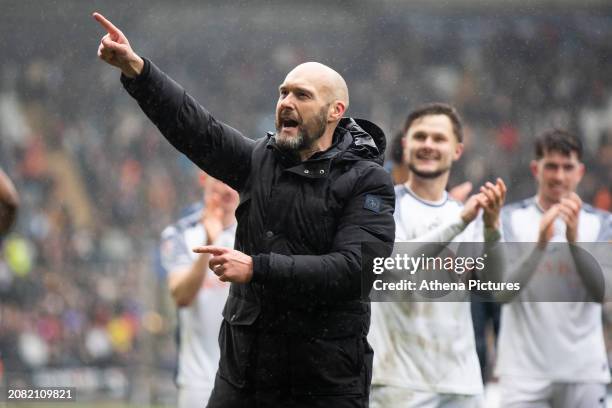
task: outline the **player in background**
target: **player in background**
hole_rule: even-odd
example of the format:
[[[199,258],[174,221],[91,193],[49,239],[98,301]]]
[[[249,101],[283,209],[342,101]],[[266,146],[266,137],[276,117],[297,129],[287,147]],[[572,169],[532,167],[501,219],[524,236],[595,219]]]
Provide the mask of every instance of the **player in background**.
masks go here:
[[[0,238],[7,233],[13,225],[17,216],[17,211],[19,204],[19,196],[12,182],[2,169],[0,167]]]
[[[481,294],[477,295],[472,298],[471,309],[473,323],[475,334],[476,347],[484,384],[490,376],[489,369],[490,352],[488,354],[487,333],[487,328],[490,321],[496,339],[499,331],[499,321],[501,309],[499,303],[489,300],[484,301]],[[391,172],[394,184],[402,184],[407,183],[410,171],[405,164],[403,157],[403,150],[402,140],[405,134],[399,130],[392,140],[391,144],[389,157],[391,165]],[[473,185],[470,181],[466,181],[448,190],[449,197],[461,203],[464,203],[473,189]]]
[[[559,251],[561,243],[608,242],[612,237],[612,215],[583,204],[576,190],[585,172],[585,165],[581,162],[582,144],[576,136],[563,130],[550,130],[539,136],[535,143],[535,157],[530,166],[537,185],[537,196],[503,207],[502,218],[505,240],[511,242],[538,242],[528,262],[534,267],[522,267],[506,279],[523,282],[522,291],[514,301],[503,305],[496,372],[500,379],[500,395],[503,408],[588,408],[605,406],[606,384],[611,380],[602,329],[602,304],[584,299],[602,299],[604,285],[600,278],[589,273],[589,268],[576,268],[578,273],[572,281],[564,269],[566,260],[556,254],[552,262],[540,262],[546,250]],[[546,302],[533,297],[533,290],[539,285],[551,286],[563,284],[576,296],[576,301],[560,302]],[[572,263],[579,264],[576,253],[571,250]]]
[[[372,302],[372,321],[369,339],[375,351],[371,399],[372,408],[393,407],[479,407],[483,389],[479,364],[476,352],[469,302],[433,302]],[[403,132],[404,163],[409,169],[408,182],[396,186],[396,209],[394,214],[396,225],[396,242],[409,241],[447,243],[453,241],[466,242],[499,241],[499,213],[504,201],[506,189],[502,180],[484,185],[478,193],[469,197],[464,205],[450,197],[445,190],[453,162],[460,158],[463,150],[462,123],[455,109],[445,104],[424,105],[408,115]],[[477,217],[483,208],[483,217]]]
[[[178,368],[176,380],[178,387],[178,408],[201,408],[206,405],[213,387],[219,358],[218,334],[222,319],[222,311],[229,289],[229,284],[221,281],[209,268],[209,254],[197,254],[192,251],[194,247],[205,244],[233,248],[236,225],[234,213],[238,203],[238,194],[228,186],[201,172],[200,181],[204,191],[204,207],[200,204],[191,207],[189,213],[163,231],[161,249],[162,264],[168,272],[168,284],[172,297],[178,308]]]

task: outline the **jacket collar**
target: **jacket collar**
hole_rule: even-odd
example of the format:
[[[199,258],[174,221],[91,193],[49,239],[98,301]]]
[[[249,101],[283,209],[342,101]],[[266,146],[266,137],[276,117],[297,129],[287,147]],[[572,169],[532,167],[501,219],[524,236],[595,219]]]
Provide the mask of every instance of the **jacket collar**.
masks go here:
[[[309,178],[326,178],[330,171],[332,159],[346,161],[371,160],[382,164],[386,142],[384,134],[377,126],[367,120],[348,118],[343,118],[335,129],[332,145],[327,150],[315,153],[302,163],[297,155],[283,151],[276,145],[275,133],[271,132],[267,133],[268,140],[266,145],[267,149],[272,149],[285,170]]]

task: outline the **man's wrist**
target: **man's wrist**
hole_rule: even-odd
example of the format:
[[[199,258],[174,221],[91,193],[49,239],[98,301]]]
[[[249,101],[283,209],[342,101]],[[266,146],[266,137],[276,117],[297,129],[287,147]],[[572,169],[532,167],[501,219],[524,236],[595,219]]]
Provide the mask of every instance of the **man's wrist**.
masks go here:
[[[484,231],[484,238],[485,242],[496,242],[500,240],[501,238],[501,233],[498,227],[493,227],[485,226]]]
[[[144,68],[144,60],[140,56],[136,55],[136,57],[131,61],[126,68],[122,70],[123,75],[131,79],[135,78],[141,74]]]
[[[205,224],[204,223],[204,227],[206,235],[206,245],[214,245],[214,242],[215,244],[217,238],[216,234],[211,234]]]
[[[493,230],[494,229],[499,230],[500,228],[500,222],[499,217],[497,217],[493,219],[489,219],[485,216],[483,219],[485,228]]]
[[[460,213],[460,219],[463,224],[464,227],[466,227],[476,218],[477,214],[476,215],[472,215],[467,212],[465,210]]]
[[[124,72],[122,68],[121,73],[121,81],[128,91],[133,87],[142,82],[142,80],[147,79],[150,73],[151,69],[151,62],[144,58],[138,57],[143,64],[140,68],[140,72],[133,77],[127,76]],[[138,69],[133,69],[135,74]]]

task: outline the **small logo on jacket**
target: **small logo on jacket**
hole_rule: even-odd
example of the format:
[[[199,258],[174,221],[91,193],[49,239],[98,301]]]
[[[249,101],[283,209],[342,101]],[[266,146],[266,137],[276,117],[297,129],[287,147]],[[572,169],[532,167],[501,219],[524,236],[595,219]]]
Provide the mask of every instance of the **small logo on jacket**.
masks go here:
[[[372,211],[376,213],[380,213],[382,204],[382,201],[380,197],[373,195],[367,194],[365,198],[364,208],[368,210]]]

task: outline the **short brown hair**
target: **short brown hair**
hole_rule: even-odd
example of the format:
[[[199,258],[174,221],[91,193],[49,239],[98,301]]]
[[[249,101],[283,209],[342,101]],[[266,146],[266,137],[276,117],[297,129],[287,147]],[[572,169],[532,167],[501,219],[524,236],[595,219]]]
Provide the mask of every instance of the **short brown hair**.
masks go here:
[[[463,131],[461,118],[455,108],[450,105],[443,103],[432,103],[423,105],[409,113],[403,128],[403,134],[404,136],[414,121],[425,116],[434,115],[444,115],[448,117],[452,124],[454,133],[460,143],[463,142]]]
[[[546,153],[553,152],[557,152],[569,157],[572,152],[576,152],[577,158],[582,159],[583,148],[581,140],[572,133],[561,129],[551,129],[544,132],[537,137],[534,144],[535,152],[535,156],[537,160],[541,159]]]

